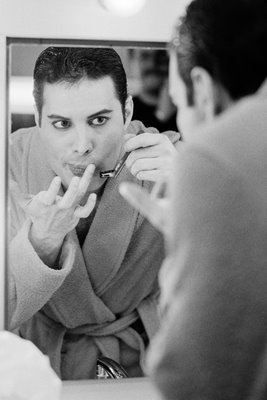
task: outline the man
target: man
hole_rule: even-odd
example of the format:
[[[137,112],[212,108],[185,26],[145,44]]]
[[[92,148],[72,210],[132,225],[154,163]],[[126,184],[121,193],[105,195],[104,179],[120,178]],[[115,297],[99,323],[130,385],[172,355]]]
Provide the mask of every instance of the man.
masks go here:
[[[176,121],[176,111],[168,92],[168,64],[169,60],[167,50],[159,49],[131,49],[132,58],[136,61],[140,83],[140,91],[133,97],[134,105],[133,119],[141,120],[146,126],[156,127],[161,132],[168,130],[177,130]]]
[[[133,186],[121,186],[121,193],[146,214],[154,224],[166,234],[168,256],[160,272],[162,324],[148,351],[147,368],[165,399],[214,399],[218,400],[267,399],[267,364],[266,360],[267,336],[267,274],[266,270],[267,250],[266,244],[267,230],[267,116],[267,61],[264,50],[267,46],[267,3],[263,0],[195,0],[188,6],[185,16],[179,21],[171,47],[170,78],[170,90],[173,99],[179,110],[179,127],[186,143],[178,151],[175,173],[171,178],[169,187],[170,205],[166,206],[167,199],[154,200]]]
[[[157,273],[164,253],[162,236],[121,198],[118,192],[118,184],[128,178],[148,188],[163,175],[167,173],[170,166],[168,161],[176,150],[173,144],[178,140],[178,134],[173,132],[163,135],[152,129],[147,130],[140,121],[131,122],[133,109],[132,98],[128,96],[125,72],[118,55],[113,49],[95,48],[64,48],[46,48],[37,59],[34,71],[34,88],[36,127],[18,131],[11,136],[10,160],[11,196],[10,299],[11,329],[17,329],[21,336],[31,340],[49,357],[53,367],[62,379],[86,379],[95,377],[97,358],[102,356],[111,358],[121,364],[130,376],[139,376],[143,374],[140,363],[145,346],[157,329]],[[112,170],[125,152],[131,152],[126,162],[126,166],[116,178],[101,178],[100,172]]]

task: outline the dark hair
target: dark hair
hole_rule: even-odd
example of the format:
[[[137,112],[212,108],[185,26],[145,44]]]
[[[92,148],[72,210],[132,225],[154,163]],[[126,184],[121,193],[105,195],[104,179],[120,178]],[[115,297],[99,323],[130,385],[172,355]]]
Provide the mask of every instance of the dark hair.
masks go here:
[[[42,113],[44,84],[47,83],[53,84],[59,82],[75,83],[84,78],[96,80],[109,75],[113,80],[117,97],[120,101],[124,118],[125,118],[125,107],[127,96],[127,81],[125,71],[120,58],[117,52],[111,48],[95,48],[61,47],[47,47],[39,56],[35,64],[34,73],[34,87],[33,94],[35,102],[40,118]]]
[[[175,49],[178,59],[179,72],[187,88],[188,104],[193,105],[193,91],[190,73],[194,66],[199,66],[204,68],[211,74],[212,78],[223,86],[228,92],[232,99],[236,100],[246,95],[254,93],[259,87],[267,75],[267,59],[266,55],[267,43],[267,0],[193,0],[187,8],[186,13],[177,24],[175,36],[170,47]]]

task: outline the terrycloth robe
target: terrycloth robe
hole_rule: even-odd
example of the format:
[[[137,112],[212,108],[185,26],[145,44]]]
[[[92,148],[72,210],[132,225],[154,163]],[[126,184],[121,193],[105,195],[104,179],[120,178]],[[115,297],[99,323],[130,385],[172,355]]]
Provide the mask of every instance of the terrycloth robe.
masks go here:
[[[62,379],[80,379],[95,378],[96,358],[101,355],[112,358],[123,365],[131,377],[143,375],[140,363],[144,348],[144,343],[139,333],[130,326],[140,318],[150,339],[158,328],[157,301],[157,274],[164,256],[164,246],[162,236],[135,210],[119,195],[118,186],[124,180],[138,182],[125,167],[118,178],[108,180],[89,231],[81,249],[75,230],[69,233],[64,241],[57,269],[48,268],[37,255],[28,238],[31,223],[10,191],[11,226],[9,293],[10,329],[17,329],[21,336],[31,340],[46,354],[50,357],[51,365]],[[47,163],[41,147],[38,127],[18,131],[11,136],[10,157],[10,177],[19,184],[21,192],[33,195],[47,188],[55,175]],[[136,121],[131,123],[129,133],[136,133],[145,126]],[[169,135],[174,143],[178,139],[178,134],[173,132]],[[140,183],[150,188],[150,183]]]

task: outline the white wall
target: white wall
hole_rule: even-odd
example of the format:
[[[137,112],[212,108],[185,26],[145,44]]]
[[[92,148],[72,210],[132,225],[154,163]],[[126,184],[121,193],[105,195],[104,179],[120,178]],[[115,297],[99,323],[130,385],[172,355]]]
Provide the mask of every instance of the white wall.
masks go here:
[[[184,5],[189,0],[147,0],[145,6],[140,12],[133,16],[124,18],[112,15],[100,6],[98,0],[0,0],[0,33],[4,33],[8,36],[29,37],[65,38],[82,39],[138,40],[153,41],[168,41],[171,33],[171,27]]]

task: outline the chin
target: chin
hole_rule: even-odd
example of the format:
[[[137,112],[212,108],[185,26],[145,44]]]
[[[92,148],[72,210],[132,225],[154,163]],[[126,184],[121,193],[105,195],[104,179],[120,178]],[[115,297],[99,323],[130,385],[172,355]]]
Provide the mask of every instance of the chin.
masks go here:
[[[106,181],[106,179],[100,178],[100,176],[98,177],[93,177],[92,182],[91,180],[90,184],[88,188],[90,192],[94,192],[101,188]]]

